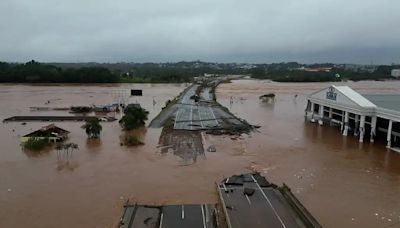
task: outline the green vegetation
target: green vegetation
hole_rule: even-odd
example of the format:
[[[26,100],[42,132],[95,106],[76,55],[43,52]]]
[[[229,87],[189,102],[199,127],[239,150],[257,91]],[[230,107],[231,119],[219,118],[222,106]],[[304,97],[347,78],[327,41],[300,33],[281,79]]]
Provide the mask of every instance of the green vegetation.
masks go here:
[[[39,151],[51,145],[48,138],[42,138],[44,139],[38,138],[29,138],[26,142],[22,143],[22,147],[25,149],[35,151]]]
[[[197,61],[187,62],[165,63],[60,63],[42,64],[32,60],[24,64],[13,64],[0,62],[0,83],[116,83],[120,82],[125,83],[181,83],[192,82],[194,78],[206,74],[223,74],[250,75],[254,78],[263,79],[269,79],[280,82],[322,82],[340,80],[382,80],[391,78],[391,69],[400,68],[400,65],[383,65],[379,66],[323,63],[321,64],[302,64],[295,62],[264,64],[222,63],[214,63]],[[319,68],[330,68],[330,72],[314,70]],[[342,76],[337,79],[336,74]]]
[[[86,122],[86,123],[81,127],[85,129],[86,133],[87,134],[89,138],[98,138],[100,137],[100,133],[102,129],[102,127],[98,118],[96,117],[91,117],[93,118],[88,118]]]
[[[146,72],[141,72],[139,71],[135,77],[121,77],[121,82],[124,83],[180,83],[191,82],[193,78],[190,74],[188,74],[182,73],[178,71],[161,69],[157,69],[157,70]]]
[[[148,119],[148,116],[149,112],[142,108],[138,105],[130,104],[124,110],[124,115],[119,122],[121,126],[124,130],[131,130],[139,127],[144,125],[146,120]]]
[[[342,80],[350,80],[354,81],[365,80],[382,80],[391,78],[391,70],[397,66],[386,66],[384,65],[376,67],[376,69],[353,69],[351,70],[344,67],[335,67],[335,65],[327,63],[325,64],[317,64],[307,65],[308,68],[326,67],[331,68],[330,72],[322,71],[309,71],[299,69],[305,65],[302,65],[294,62],[292,63],[284,63],[259,66],[251,70],[251,77],[259,79],[268,79],[279,82],[328,82]],[[336,77],[338,75],[341,77]]]
[[[87,67],[76,69],[64,69],[51,65],[41,64],[32,60],[25,64],[9,64],[0,62],[0,83],[70,83],[112,83],[119,82],[119,76],[112,73],[107,68],[97,67]]]
[[[140,139],[138,137],[130,135],[126,135],[124,139],[124,145],[129,146],[145,145],[144,144],[144,143],[140,141]]]

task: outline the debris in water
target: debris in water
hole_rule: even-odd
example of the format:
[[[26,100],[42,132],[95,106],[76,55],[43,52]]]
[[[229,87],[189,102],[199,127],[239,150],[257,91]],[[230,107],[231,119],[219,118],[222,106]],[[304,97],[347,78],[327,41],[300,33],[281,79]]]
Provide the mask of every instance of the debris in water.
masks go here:
[[[216,152],[216,147],[214,145],[210,145],[207,150],[209,152]]]

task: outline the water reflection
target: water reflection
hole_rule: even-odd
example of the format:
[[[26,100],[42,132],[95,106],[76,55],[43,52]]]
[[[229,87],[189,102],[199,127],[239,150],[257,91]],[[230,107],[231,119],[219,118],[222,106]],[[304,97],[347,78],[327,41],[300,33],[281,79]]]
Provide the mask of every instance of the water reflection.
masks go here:
[[[58,160],[57,163],[56,170],[59,171],[73,171],[77,168],[79,167],[79,163],[77,161],[73,161],[68,159],[66,160]]]
[[[97,153],[101,151],[102,142],[100,138],[96,139],[92,138],[88,138],[86,141],[86,149],[90,152]]]
[[[128,147],[133,146],[137,146],[143,144],[143,143],[146,139],[147,128],[143,127],[139,128],[128,131],[123,131],[119,138],[120,138],[120,145],[123,146],[125,146],[124,145]]]
[[[39,151],[35,151],[27,149],[24,149],[22,146],[22,151],[24,152],[27,157],[32,158],[37,158],[41,157],[48,156],[50,155],[52,150],[53,150],[53,147],[47,147]]]

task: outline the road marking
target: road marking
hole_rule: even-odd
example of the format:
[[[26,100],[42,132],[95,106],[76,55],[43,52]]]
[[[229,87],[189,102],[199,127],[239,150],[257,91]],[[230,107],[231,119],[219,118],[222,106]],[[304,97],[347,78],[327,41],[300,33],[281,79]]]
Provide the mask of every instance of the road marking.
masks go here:
[[[205,211],[206,213],[205,212],[206,217],[206,221],[208,224],[209,220],[209,216],[207,204],[204,204]]]
[[[217,120],[213,110],[211,107],[208,107],[212,114],[215,121],[218,127],[219,123],[218,120]]]
[[[204,128],[203,122],[201,116],[200,112],[201,114],[200,109],[201,106],[198,106],[198,111],[200,123],[202,128]]]
[[[251,205],[251,202],[247,194],[245,194],[245,196],[249,204]]]
[[[182,205],[182,216],[181,214],[182,218],[183,220],[185,216],[184,208],[184,205]]]
[[[280,222],[284,228],[286,228],[286,227],[283,221],[278,214],[270,201],[263,191],[261,187],[259,185],[255,179],[253,175],[251,175],[251,176],[253,180],[256,184],[261,192],[263,196],[266,200],[272,209],[274,213],[277,217]]]
[[[163,227],[162,226],[163,220],[163,213],[161,213],[160,223],[159,228]]]
[[[192,131],[193,127],[193,121],[192,123],[193,117],[193,105],[191,105],[190,114],[190,128]]]
[[[203,228],[207,228],[205,220],[205,216],[204,212],[205,214],[204,210],[203,205],[200,205],[202,214],[203,226]]]
[[[178,120],[178,115],[180,110],[178,107],[178,110],[176,114],[174,125],[174,130],[176,128],[176,124]]]

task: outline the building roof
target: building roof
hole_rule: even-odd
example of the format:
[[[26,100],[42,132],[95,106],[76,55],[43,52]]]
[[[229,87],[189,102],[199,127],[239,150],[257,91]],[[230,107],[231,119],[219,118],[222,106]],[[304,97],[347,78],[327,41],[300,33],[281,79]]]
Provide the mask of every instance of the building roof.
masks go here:
[[[332,88],[333,87],[343,94],[343,95],[347,97],[354,102],[360,106],[366,108],[375,108],[376,106],[376,105],[362,95],[357,92],[348,86],[334,86],[333,84]]]
[[[40,129],[30,133],[22,137],[46,137],[55,136],[64,135],[69,133],[69,131],[63,129],[58,127],[53,124],[50,124],[50,125],[43,127]]]
[[[364,97],[373,103],[377,106],[381,108],[393,110],[400,111],[400,94],[365,94]]]

